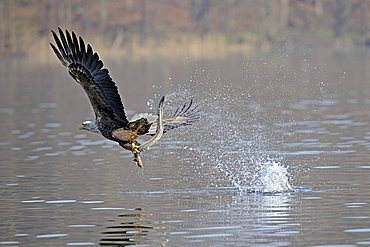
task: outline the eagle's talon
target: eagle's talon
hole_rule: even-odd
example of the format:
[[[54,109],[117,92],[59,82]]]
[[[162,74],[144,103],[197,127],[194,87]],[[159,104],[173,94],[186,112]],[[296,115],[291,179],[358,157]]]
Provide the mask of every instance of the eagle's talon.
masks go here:
[[[132,160],[138,167],[142,168],[142,164],[140,156],[136,155],[132,158]]]

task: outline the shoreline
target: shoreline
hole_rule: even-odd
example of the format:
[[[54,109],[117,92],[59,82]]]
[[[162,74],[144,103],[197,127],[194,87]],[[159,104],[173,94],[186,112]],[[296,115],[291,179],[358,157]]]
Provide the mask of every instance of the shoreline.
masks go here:
[[[335,42],[327,42],[307,41],[303,42],[291,40],[277,42],[274,44],[264,43],[258,44],[250,42],[232,42],[228,41],[225,35],[215,35],[197,36],[183,36],[175,38],[169,38],[163,41],[152,39],[142,42],[137,39],[132,39],[129,41],[114,45],[110,45],[104,38],[97,38],[83,37],[85,42],[91,44],[94,51],[98,53],[102,60],[124,58],[134,61],[160,59],[177,59],[182,58],[192,60],[205,60],[220,59],[230,55],[237,54],[248,56],[261,52],[265,53],[280,47],[285,47],[285,49],[296,49],[300,47],[328,47],[344,51],[356,47],[363,47],[367,49],[368,45],[359,44],[338,40]],[[51,35],[47,35],[38,41],[34,41],[23,54],[13,55],[9,54],[4,56],[0,56],[3,59],[21,59],[34,62],[45,63],[56,63],[55,56],[50,47],[49,43],[54,43]]]

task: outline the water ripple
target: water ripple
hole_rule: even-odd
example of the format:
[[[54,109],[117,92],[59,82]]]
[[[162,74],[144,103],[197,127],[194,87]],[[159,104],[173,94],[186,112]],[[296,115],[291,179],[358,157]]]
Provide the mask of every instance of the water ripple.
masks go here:
[[[198,239],[199,238],[221,238],[230,237],[234,236],[234,234],[220,233],[218,234],[206,234],[198,235],[184,236],[184,238],[192,238],[190,239],[194,238]]]
[[[54,238],[59,238],[66,237],[69,235],[67,234],[44,234],[40,235],[37,235],[36,238],[41,238],[45,239]]]

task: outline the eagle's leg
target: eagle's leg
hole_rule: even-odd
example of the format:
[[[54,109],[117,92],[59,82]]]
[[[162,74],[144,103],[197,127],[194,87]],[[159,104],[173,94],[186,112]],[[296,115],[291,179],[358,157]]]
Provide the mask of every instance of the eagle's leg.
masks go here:
[[[140,145],[139,144],[135,142],[136,143],[132,143],[132,151],[134,155],[134,157],[132,159],[135,164],[141,168],[142,166],[142,161],[140,156],[139,155],[140,151],[139,149]]]
[[[136,143],[132,143],[132,151],[135,155],[136,154],[140,153],[139,147],[141,146]]]

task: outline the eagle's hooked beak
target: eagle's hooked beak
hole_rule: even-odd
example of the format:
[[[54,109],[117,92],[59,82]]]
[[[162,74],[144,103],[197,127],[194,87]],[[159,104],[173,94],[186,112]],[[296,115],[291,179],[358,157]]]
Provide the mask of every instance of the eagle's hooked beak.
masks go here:
[[[78,131],[84,130],[84,127],[81,123],[77,128]]]

